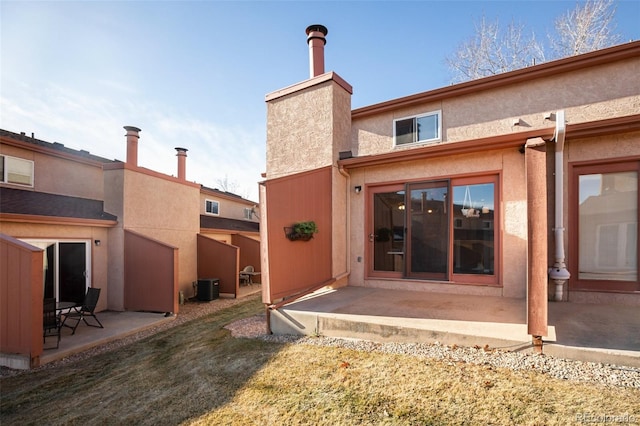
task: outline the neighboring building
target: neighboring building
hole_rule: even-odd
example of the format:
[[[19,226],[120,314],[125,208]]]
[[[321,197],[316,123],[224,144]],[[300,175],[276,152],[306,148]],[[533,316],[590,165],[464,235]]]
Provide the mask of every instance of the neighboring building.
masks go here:
[[[254,202],[226,192],[208,188],[186,180],[186,148],[177,148],[177,178],[137,166],[137,147],[140,129],[126,126],[127,162],[110,160],[25,135],[0,130],[0,230],[2,238],[0,289],[2,320],[1,353],[28,354],[29,364],[34,365],[42,348],[41,340],[29,342],[24,333],[43,332],[36,319],[27,327],[28,318],[42,317],[42,297],[53,297],[60,301],[82,301],[87,288],[96,287],[102,289],[97,310],[129,310],[178,313],[180,296],[191,297],[195,290],[194,282],[201,278],[220,278],[219,293],[236,296],[239,284],[238,272],[243,264],[253,264],[259,272],[259,238],[258,207]],[[33,265],[22,271],[16,252],[33,259]],[[37,300],[41,305],[28,304],[26,309],[19,300]],[[34,268],[40,271],[35,283],[28,276]],[[23,325],[9,328],[9,323]]]
[[[326,28],[312,25],[307,30],[311,61],[311,78],[267,95],[267,169],[261,189],[263,260],[263,303],[271,305],[324,286],[360,286],[456,294],[487,296],[526,299],[529,333],[535,340],[547,334],[547,300],[640,306],[640,282],[638,276],[638,174],[640,170],[640,41],[351,110],[352,87],[334,72],[324,72],[323,56]],[[314,220],[320,230],[309,243],[289,242],[281,229],[302,220]],[[272,312],[272,321],[279,321],[277,310]]]

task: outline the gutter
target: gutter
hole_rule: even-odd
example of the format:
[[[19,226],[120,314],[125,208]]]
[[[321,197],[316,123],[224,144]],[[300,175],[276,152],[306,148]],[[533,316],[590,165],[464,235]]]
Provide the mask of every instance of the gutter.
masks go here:
[[[558,110],[555,115],[556,127],[553,139],[556,143],[555,148],[555,224],[554,228],[555,248],[555,260],[554,264],[549,270],[549,277],[555,284],[555,290],[554,301],[563,301],[564,297],[564,284],[570,278],[570,274],[566,267],[565,259],[564,238],[564,229],[563,216],[564,212],[563,203],[564,189],[563,185],[564,175],[563,165],[564,155],[564,146],[566,131],[565,115],[564,110]]]

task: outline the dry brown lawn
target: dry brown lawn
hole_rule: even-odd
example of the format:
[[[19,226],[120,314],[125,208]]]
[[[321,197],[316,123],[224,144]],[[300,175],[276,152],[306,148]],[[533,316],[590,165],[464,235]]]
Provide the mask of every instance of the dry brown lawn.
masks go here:
[[[357,351],[341,348],[271,343],[256,339],[235,339],[223,327],[230,322],[263,312],[257,297],[246,302],[165,331],[114,351],[102,354],[81,362],[4,378],[0,382],[0,425],[111,424],[162,425],[192,424],[205,425],[363,425],[380,424],[403,425],[509,425],[513,424],[554,425],[580,424],[580,416],[622,416],[640,423],[640,389],[612,388],[589,384],[564,381],[531,371],[514,371],[470,364],[433,360],[410,356]]]

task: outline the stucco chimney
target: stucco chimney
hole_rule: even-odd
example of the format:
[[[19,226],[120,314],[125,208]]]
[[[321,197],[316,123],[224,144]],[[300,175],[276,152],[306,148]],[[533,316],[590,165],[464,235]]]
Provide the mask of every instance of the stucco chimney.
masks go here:
[[[124,126],[124,129],[128,132],[126,133],[127,143],[127,156],[126,163],[137,167],[138,149],[138,142],[140,129],[136,127],[132,126]]]
[[[324,74],[324,47],[326,43],[326,38],[324,37],[328,34],[328,30],[324,25],[315,24],[307,27],[306,32],[307,36],[307,42],[309,46],[310,66],[310,78],[323,74]]]
[[[186,148],[176,147],[177,154],[176,155],[178,158],[178,179],[182,180],[186,180],[186,162],[187,152],[188,150]]]

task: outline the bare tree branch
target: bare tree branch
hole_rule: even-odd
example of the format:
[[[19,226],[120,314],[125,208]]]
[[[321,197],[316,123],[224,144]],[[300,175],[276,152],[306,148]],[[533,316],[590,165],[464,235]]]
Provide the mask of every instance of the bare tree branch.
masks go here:
[[[620,36],[614,33],[615,27],[615,0],[588,0],[578,4],[574,9],[559,17],[555,22],[555,35],[549,37],[550,48],[547,48],[537,41],[533,32],[529,35],[525,33],[525,26],[512,21],[504,32],[500,31],[498,21],[488,22],[483,15],[480,22],[475,24],[475,33],[471,38],[462,44],[454,54],[445,58],[451,74],[451,82],[455,83],[485,77],[518,69],[544,62],[546,56],[557,58],[567,57],[619,44]]]
[[[550,41],[554,57],[559,58],[572,56],[611,46],[620,42],[620,36],[614,33],[615,27],[614,17],[616,8],[613,0],[588,0],[582,5],[578,4],[575,9],[558,18],[555,22],[556,37],[551,37]]]
[[[222,179],[217,179],[216,181],[221,190],[226,192],[233,193],[235,194],[239,187],[239,184],[235,181],[230,181],[227,175]]]
[[[452,81],[457,82],[475,79],[506,72],[535,64],[544,61],[544,51],[542,47],[537,41],[533,33],[529,36],[524,36],[524,25],[511,22],[504,33],[500,33],[498,21],[488,23],[484,16],[478,25],[477,23],[474,36],[469,40],[461,45],[454,55],[446,58],[447,63],[454,76]]]

